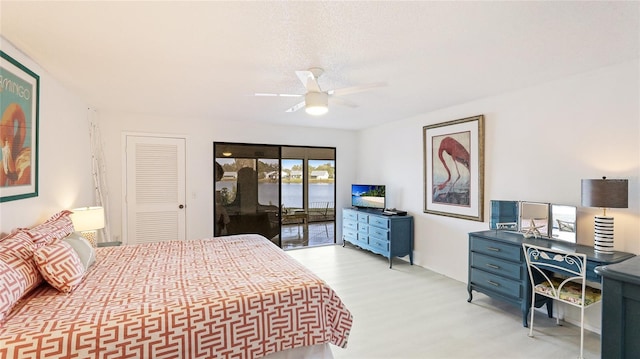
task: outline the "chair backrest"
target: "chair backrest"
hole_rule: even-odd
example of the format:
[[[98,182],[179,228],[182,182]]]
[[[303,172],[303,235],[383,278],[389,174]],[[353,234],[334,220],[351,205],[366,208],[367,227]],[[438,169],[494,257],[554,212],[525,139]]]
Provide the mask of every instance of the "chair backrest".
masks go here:
[[[536,284],[542,280],[546,281],[546,284],[551,290],[550,296],[556,299],[560,299],[560,291],[570,282],[579,283],[582,287],[582,298],[584,298],[584,294],[586,283],[586,268],[587,262],[585,254],[567,252],[562,250],[543,247],[523,243],[523,249],[531,282]],[[557,273],[565,277],[561,280],[552,280],[553,273]]]

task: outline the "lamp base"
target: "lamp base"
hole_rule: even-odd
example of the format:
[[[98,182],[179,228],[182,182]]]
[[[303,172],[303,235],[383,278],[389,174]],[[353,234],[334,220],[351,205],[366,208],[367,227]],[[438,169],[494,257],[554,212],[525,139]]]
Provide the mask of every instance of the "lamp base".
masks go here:
[[[92,231],[82,231],[81,233],[84,238],[90,243],[93,248],[97,247],[96,239],[97,233],[98,232],[94,230]]]
[[[594,248],[596,252],[601,253],[610,254],[614,252],[614,217],[596,216],[595,217],[594,234]]]

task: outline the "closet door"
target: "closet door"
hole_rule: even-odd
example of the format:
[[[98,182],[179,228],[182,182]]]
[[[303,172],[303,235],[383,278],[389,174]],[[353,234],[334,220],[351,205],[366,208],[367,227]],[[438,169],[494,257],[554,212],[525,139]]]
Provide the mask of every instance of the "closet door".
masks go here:
[[[133,244],[175,240],[184,240],[186,236],[185,220],[186,216],[185,189],[185,139],[170,137],[136,136],[126,136],[126,167],[124,201],[126,210],[123,215],[124,241],[128,244]]]

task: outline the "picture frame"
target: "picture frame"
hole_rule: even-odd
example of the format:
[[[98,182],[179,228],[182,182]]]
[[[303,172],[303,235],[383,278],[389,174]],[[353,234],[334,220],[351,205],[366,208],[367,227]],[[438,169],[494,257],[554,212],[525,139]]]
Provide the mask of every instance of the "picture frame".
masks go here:
[[[4,52],[0,50],[0,194],[0,202],[5,202],[38,196],[38,153],[39,96],[39,76],[32,71]]]
[[[424,212],[427,213],[477,221],[484,221],[484,114],[471,117],[425,126],[423,128],[424,170]]]

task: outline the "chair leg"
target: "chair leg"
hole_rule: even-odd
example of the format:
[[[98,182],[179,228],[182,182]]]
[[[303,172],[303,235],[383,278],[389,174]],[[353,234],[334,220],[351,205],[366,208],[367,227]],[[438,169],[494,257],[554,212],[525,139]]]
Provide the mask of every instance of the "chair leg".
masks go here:
[[[581,309],[581,314],[580,333],[580,352],[579,359],[583,359],[583,354],[584,334],[584,306],[582,306]]]
[[[532,295],[531,302],[531,309],[530,307],[531,316],[529,324],[529,337],[533,337],[533,326],[535,307],[535,292],[534,290]]]

